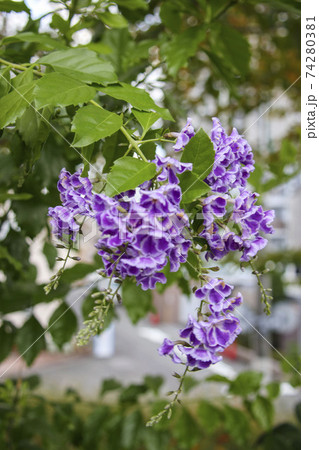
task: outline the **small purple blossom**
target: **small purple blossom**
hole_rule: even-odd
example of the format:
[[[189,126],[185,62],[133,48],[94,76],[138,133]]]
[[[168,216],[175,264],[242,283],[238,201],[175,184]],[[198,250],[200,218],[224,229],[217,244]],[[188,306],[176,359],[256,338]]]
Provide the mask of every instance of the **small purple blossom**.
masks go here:
[[[192,121],[189,117],[187,120],[187,124],[186,125],[177,136],[177,140],[173,148],[176,152],[183,150],[190,140],[195,134],[193,126],[191,124]]]
[[[180,174],[188,170],[192,170],[192,163],[182,163],[173,158],[169,157],[161,157],[157,155],[155,161],[156,165],[161,171],[157,176],[157,180],[161,182],[168,180],[169,184],[178,184],[179,180],[176,174]]]

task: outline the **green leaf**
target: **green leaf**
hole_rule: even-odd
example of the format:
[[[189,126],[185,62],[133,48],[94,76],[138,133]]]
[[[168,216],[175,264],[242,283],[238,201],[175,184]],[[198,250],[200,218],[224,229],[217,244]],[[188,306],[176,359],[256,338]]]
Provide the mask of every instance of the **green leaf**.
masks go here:
[[[242,448],[247,447],[245,448],[249,448],[249,444],[251,437],[250,421],[248,419],[246,415],[242,410],[231,407],[229,405],[225,405],[224,410],[224,415],[223,424],[226,430],[234,441]]]
[[[48,242],[45,242],[43,248],[43,254],[44,254],[46,258],[50,269],[52,270],[55,265],[56,261],[57,254],[57,250],[55,246]]]
[[[29,14],[30,14],[30,11],[23,1],[15,1],[5,0],[1,0],[0,3],[0,11],[7,12],[12,12],[10,11],[19,12],[23,12],[23,11]]]
[[[144,9],[144,10],[148,8],[148,6],[146,2],[146,0],[116,0],[116,3],[120,6],[122,6],[126,8],[131,10],[140,9]]]
[[[122,387],[122,385],[120,382],[113,378],[107,378],[109,379],[104,379],[102,382],[100,390],[100,396],[102,396],[106,393],[111,391],[116,390]]]
[[[185,147],[181,158],[181,162],[185,162],[193,164],[192,172],[196,174],[201,180],[207,177],[211,171],[214,163],[215,155],[214,146],[211,140],[205,132],[201,128],[189,142]]]
[[[22,270],[22,265],[20,261],[19,261],[10,254],[8,250],[4,245],[0,245],[0,259],[5,259],[13,266],[15,270],[20,271]]]
[[[231,380],[224,376],[218,374],[214,374],[206,378],[205,381],[212,382],[230,383],[231,383]]]
[[[147,112],[135,110],[133,108],[132,112],[142,127],[143,129],[142,139],[145,135],[149,129],[161,116],[157,113],[151,112]]]
[[[127,449],[132,449],[132,444],[137,442],[140,429],[143,429],[144,424],[143,422],[143,418],[142,414],[140,410],[134,410],[134,411],[125,416],[122,422],[121,444],[120,448],[124,450]]]
[[[270,400],[264,397],[258,395],[251,403],[251,413],[256,421],[258,422],[263,429],[268,429],[272,426],[274,415],[274,408]]]
[[[2,97],[7,94],[8,94],[9,91],[11,86],[10,73],[10,67],[3,68],[5,69],[0,70],[0,97]]]
[[[160,10],[160,17],[163,24],[172,31],[176,34],[179,32],[182,22],[181,13],[179,5],[173,2],[167,1],[163,3],[162,4]]]
[[[200,400],[197,410],[197,415],[199,423],[202,427],[208,434],[212,434],[220,427],[221,423],[221,414],[218,408],[212,404],[205,400]]]
[[[191,278],[197,280],[201,271],[201,262],[199,256],[197,255],[190,249],[188,253],[187,261],[185,262],[185,266]]]
[[[179,415],[177,420],[174,422],[174,426],[172,430],[173,435],[178,443],[178,448],[188,450],[194,448],[199,442],[202,436],[202,432],[199,427],[197,422],[191,414],[188,409],[184,407]]]
[[[141,319],[149,312],[154,312],[154,308],[152,304],[152,294],[150,290],[146,291],[142,290],[140,286],[137,286],[135,281],[128,279],[123,282],[122,291],[123,304],[126,309],[131,320],[133,324],[137,323]]]
[[[11,352],[15,337],[16,331],[16,329],[14,325],[10,322],[4,319],[0,328],[0,340],[1,344],[0,349],[0,362],[7,358]]]
[[[57,49],[61,50],[67,48],[62,42],[49,36],[50,35],[30,32],[22,32],[24,33],[19,33],[13,36],[6,37],[2,39],[1,44],[5,45],[20,41],[23,42],[27,42],[40,44],[43,49]]]
[[[70,268],[64,270],[62,277],[63,282],[66,283],[70,284],[77,280],[80,280],[84,278],[89,274],[93,273],[98,267],[92,264],[80,263],[79,263],[74,266]]]
[[[246,396],[251,393],[257,392],[260,388],[261,382],[263,377],[262,373],[251,371],[246,371],[239,374],[236,379],[232,381],[229,388],[229,392],[235,395]]]
[[[180,184],[179,185],[183,193],[182,198],[182,203],[190,203],[200,198],[206,194],[211,192],[211,188],[194,173],[189,171],[187,171],[182,174],[178,176],[180,180]]]
[[[148,163],[132,157],[127,156],[116,160],[107,179],[107,184],[105,190],[105,195],[112,196],[137,187],[144,182],[154,177],[156,173],[156,167],[154,163]]]
[[[67,304],[63,302],[53,313],[49,321],[49,326],[48,328],[53,339],[53,340],[60,350],[62,350],[64,344],[70,341],[73,335],[77,330],[77,318],[72,310]]]
[[[223,55],[231,65],[233,65],[240,74],[244,75],[248,72],[249,68],[250,56],[250,47],[248,42],[246,38],[239,32],[233,28],[223,24],[220,29],[220,38],[222,41],[224,49]]]
[[[26,84],[11,92],[0,99],[0,128],[3,128],[12,123],[19,117],[23,114],[33,99],[34,95],[33,90],[34,92],[35,82]]]
[[[16,342],[20,354],[26,362],[29,367],[40,352],[46,348],[44,333],[45,330],[43,328],[36,318],[32,315],[17,332]]]
[[[69,25],[68,21],[63,19],[58,13],[52,15],[52,19],[51,22],[50,27],[54,29],[57,29],[63,34],[67,33],[69,29]]]
[[[136,404],[138,397],[146,392],[147,392],[147,388],[145,384],[131,384],[123,389],[121,393],[119,398],[120,402],[134,403]]]
[[[128,25],[128,23],[124,16],[120,14],[113,14],[108,11],[104,11],[103,13],[99,13],[97,14],[100,20],[109,27],[112,28],[126,28]]]
[[[142,111],[148,111],[153,110],[157,112],[160,116],[166,120],[173,120],[172,116],[167,109],[157,106],[154,101],[146,91],[142,89],[137,88],[125,83],[119,83],[121,84],[108,86],[103,88],[99,88],[100,91],[112,97],[129,103],[135,108]]]
[[[39,145],[44,143],[46,140],[50,131],[50,128],[48,122],[52,112],[52,108],[44,108],[41,113],[41,115],[31,106],[26,109],[26,110],[21,117],[17,119],[16,126],[23,140],[27,145],[31,149],[39,149]],[[40,152],[33,154],[29,151],[27,161],[34,161],[40,156]],[[35,159],[31,160],[34,155]]]
[[[71,131],[75,132],[75,136],[72,144],[77,147],[83,147],[111,135],[120,129],[122,125],[122,117],[114,113],[93,105],[88,105],[78,110],[73,120]]]
[[[123,157],[128,145],[128,143],[125,137],[122,132],[118,131],[111,136],[104,139],[102,147],[102,153],[105,160],[105,164],[103,169],[103,173],[107,173],[110,169],[116,159]],[[119,145],[124,144],[126,145]]]
[[[48,73],[38,81],[34,92],[35,98],[35,106],[39,109],[49,105],[58,106],[62,106],[77,105],[81,103],[86,103],[94,97],[96,93],[95,89],[79,81],[61,73]]]
[[[29,68],[29,69],[20,73],[11,79],[11,83],[14,88],[18,88],[23,85],[32,83],[33,79],[33,72],[31,68]]]
[[[202,26],[189,28],[181,33],[174,35],[171,41],[164,43],[161,48],[161,52],[165,58],[168,66],[168,70],[169,74],[175,77],[180,69],[187,66],[189,58],[190,58],[196,54],[199,44],[205,39],[206,31],[206,27]]]
[[[280,383],[278,382],[271,382],[267,384],[266,387],[268,393],[268,397],[272,399],[273,399],[277,398],[280,392]]]
[[[53,67],[55,71],[65,73],[70,76],[84,82],[95,82],[105,84],[117,82],[117,77],[113,70],[112,65],[108,62],[101,59],[92,51],[85,48],[72,48],[67,50],[53,52],[37,60],[37,64],[48,65]]]
[[[162,376],[154,375],[146,375],[144,378],[144,383],[148,389],[152,391],[155,395],[158,395],[160,388],[163,384],[164,380]]]
[[[263,450],[299,450],[302,448],[301,443],[301,435],[300,430],[301,429],[290,423],[282,423],[269,431],[261,435],[258,439],[256,448]]]

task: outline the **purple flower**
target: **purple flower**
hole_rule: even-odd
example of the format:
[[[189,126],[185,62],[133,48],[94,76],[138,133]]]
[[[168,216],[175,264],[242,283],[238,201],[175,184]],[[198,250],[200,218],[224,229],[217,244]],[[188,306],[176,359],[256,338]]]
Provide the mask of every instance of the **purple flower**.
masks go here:
[[[221,279],[215,278],[211,278],[209,282],[202,287],[196,290],[195,296],[200,299],[207,299],[208,302],[213,305],[214,311],[219,312],[224,309],[225,298],[229,296],[234,286],[227,284]]]
[[[161,182],[168,180],[169,183],[174,184],[179,184],[179,180],[175,173],[181,174],[187,170],[192,170],[192,163],[182,163],[173,158],[169,157],[161,157],[156,154],[156,158],[155,162],[157,166],[161,171],[157,176],[157,180]]]
[[[54,208],[50,207],[47,214],[51,217],[50,224],[52,229],[52,233],[59,239],[62,240],[66,236],[70,236],[71,240],[75,240],[78,232],[80,228],[79,224],[74,220],[74,213],[70,212],[68,208],[61,206],[57,206]]]
[[[173,148],[176,152],[183,150],[190,140],[195,134],[193,126],[191,124],[192,120],[188,117],[186,126],[184,127],[178,135],[177,140]]]

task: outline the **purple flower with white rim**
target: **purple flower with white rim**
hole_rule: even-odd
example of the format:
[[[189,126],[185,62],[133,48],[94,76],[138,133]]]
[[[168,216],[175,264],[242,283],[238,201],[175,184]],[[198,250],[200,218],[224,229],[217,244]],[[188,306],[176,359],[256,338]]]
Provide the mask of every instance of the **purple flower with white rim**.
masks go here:
[[[174,158],[170,157],[161,157],[157,155],[155,161],[156,165],[160,170],[160,172],[157,176],[157,180],[161,182],[168,180],[169,183],[174,184],[179,184],[179,180],[176,174],[181,174],[187,170],[191,171],[193,166],[192,163],[182,163]]]
[[[79,224],[75,221],[73,212],[71,212],[68,208],[59,205],[53,208],[51,206],[48,211],[48,215],[51,217],[50,224],[52,228],[52,232],[58,239],[63,240],[63,236],[70,236],[71,240],[75,240],[80,228]]]
[[[202,200],[203,207],[202,211],[204,219],[204,224],[206,227],[210,227],[214,221],[214,217],[221,218],[226,214],[227,200],[228,196],[216,195],[212,195]]]
[[[231,294],[233,288],[234,287],[224,282],[222,279],[212,278],[203,286],[195,291],[195,296],[201,300],[206,299],[213,307],[214,311],[221,312],[224,308],[224,303],[226,298]]]
[[[177,136],[177,140],[173,148],[176,152],[182,151],[189,142],[190,140],[195,134],[193,126],[191,124],[192,120],[191,118],[187,118],[187,123],[186,125]]]

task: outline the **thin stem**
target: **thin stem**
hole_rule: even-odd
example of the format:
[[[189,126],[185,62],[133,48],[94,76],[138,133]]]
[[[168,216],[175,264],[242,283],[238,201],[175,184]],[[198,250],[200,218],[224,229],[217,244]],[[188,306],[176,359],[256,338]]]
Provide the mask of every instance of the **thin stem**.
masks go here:
[[[25,71],[29,69],[29,68],[22,65],[16,64],[8,61],[1,58],[0,59],[0,63],[4,64],[18,70]],[[33,73],[34,73],[37,75],[41,76],[45,75],[43,73],[33,69]]]
[[[257,283],[260,289],[261,295],[261,300],[263,304],[264,302],[265,307],[264,312],[268,315],[272,314],[271,313],[270,305],[269,300],[272,300],[272,296],[267,293],[267,292],[272,289],[265,289],[262,283],[261,276],[260,272],[257,271],[254,266],[252,262],[250,260],[249,264],[252,270],[252,273],[256,276],[257,280]]]
[[[135,148],[136,151],[141,157],[145,162],[149,162],[146,158],[145,156],[139,147],[137,141],[134,140],[126,130],[123,126],[120,129],[121,131],[127,139],[131,145]]]
[[[175,139],[174,140],[170,140],[162,138],[155,138],[153,139],[141,140],[137,140],[136,143],[138,144],[142,144],[152,142],[165,142],[174,143]]]

